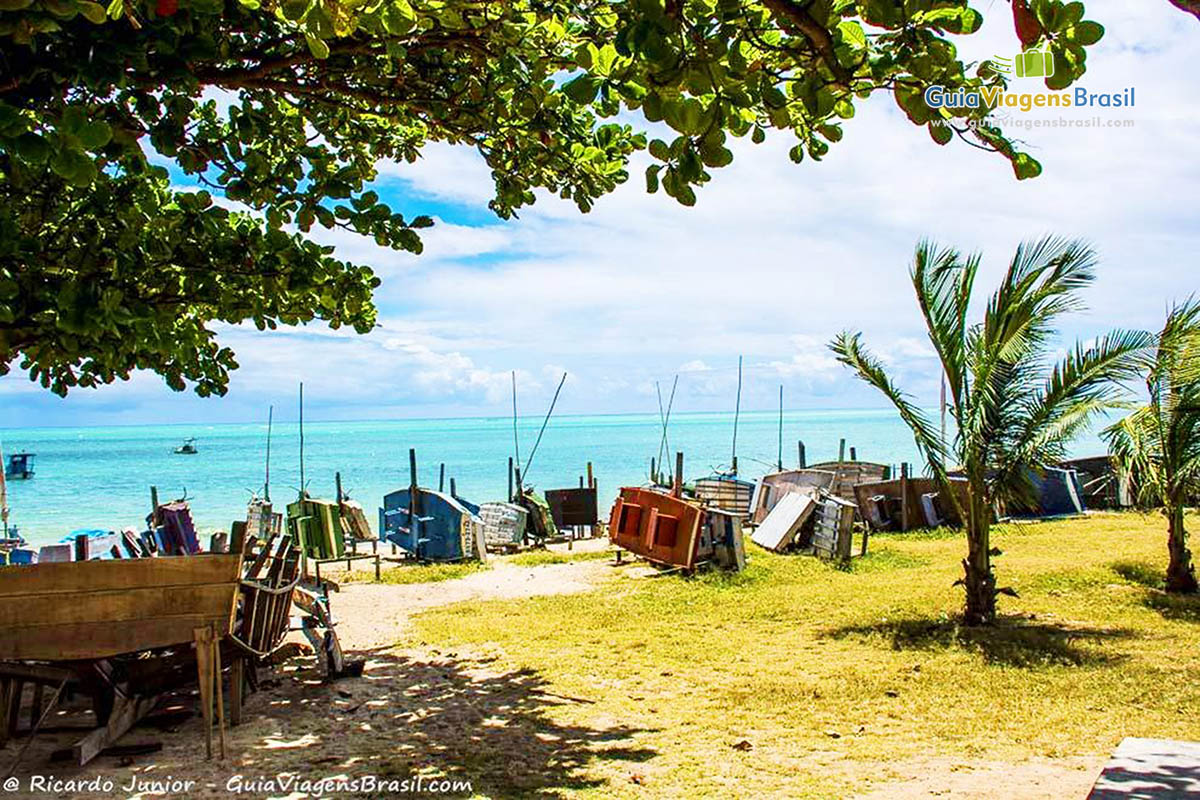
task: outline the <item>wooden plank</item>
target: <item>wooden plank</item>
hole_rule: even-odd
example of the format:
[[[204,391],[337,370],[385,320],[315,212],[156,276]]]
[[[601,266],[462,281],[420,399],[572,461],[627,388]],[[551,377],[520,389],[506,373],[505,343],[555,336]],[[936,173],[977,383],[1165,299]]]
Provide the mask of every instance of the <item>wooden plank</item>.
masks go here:
[[[59,660],[96,659],[148,649],[182,644],[192,640],[192,629],[216,623],[220,631],[228,632],[231,626],[232,602],[229,611],[220,616],[193,614],[132,621],[117,625],[88,622],[25,628],[17,635],[0,637],[0,659],[23,660]]]
[[[158,696],[139,696],[131,699],[118,695],[115,706],[105,726],[96,729],[79,741],[72,749],[72,758],[80,766],[84,766],[108,747],[119,739],[152,710],[158,701]]]
[[[777,551],[788,547],[794,540],[801,528],[811,515],[816,507],[816,498],[812,493],[794,492],[784,496],[774,507],[751,537],[753,542],[769,550]]]
[[[182,614],[193,614],[217,619],[231,606],[231,584],[226,582],[202,585],[159,586],[90,592],[81,598],[65,597],[60,593],[27,596],[14,603],[0,603],[0,629],[22,635],[25,630],[57,625],[95,622],[115,624],[144,619],[154,619]]]
[[[148,586],[182,586],[236,581],[239,577],[241,554],[205,554],[185,557],[56,563],[0,567],[0,599],[37,594],[82,594],[93,591],[133,589]]]

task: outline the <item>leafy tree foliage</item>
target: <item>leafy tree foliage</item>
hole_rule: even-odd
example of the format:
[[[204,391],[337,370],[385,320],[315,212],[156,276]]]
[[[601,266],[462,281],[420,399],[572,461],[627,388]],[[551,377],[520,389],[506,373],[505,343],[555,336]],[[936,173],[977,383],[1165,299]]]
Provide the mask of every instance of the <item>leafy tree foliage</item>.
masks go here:
[[[1186,505],[1200,495],[1200,303],[1190,301],[1172,309],[1143,368],[1149,401],[1104,431],[1113,458],[1136,490],[1142,503],[1148,506],[1161,506],[1168,521],[1168,566],[1165,585],[1168,591],[1194,594],[1198,587],[1185,524]]]
[[[1032,476],[1065,457],[1065,446],[1098,415],[1116,404],[1121,382],[1136,374],[1137,360],[1153,342],[1150,333],[1114,330],[1088,346],[1078,345],[1051,369],[1047,358],[1060,316],[1080,307],[1079,293],[1094,280],[1095,255],[1085,244],[1049,237],[1019,246],[998,289],[989,297],[981,323],[969,324],[968,315],[980,259],[922,241],[917,247],[911,273],[917,299],[946,381],[948,409],[955,423],[954,440],[946,443],[926,415],[893,382],[882,363],[864,347],[859,333],[843,332],[830,346],[838,358],[892,401],[911,430],[943,497],[950,498],[965,528],[969,551],[963,562],[966,597],[965,622],[986,625],[995,619],[997,594],[1013,592],[996,586],[990,530],[995,513],[1010,504],[1036,504]],[[950,457],[968,480],[965,503],[948,482]]]
[[[969,90],[1006,82],[988,63],[964,64],[951,37],[979,29],[981,2],[957,0],[230,0],[0,0],[0,372],[16,363],[57,393],[127,377],[133,369],[156,369],[177,389],[192,381],[201,394],[224,392],[235,357],[216,342],[213,323],[251,322],[262,328],[321,320],[367,332],[376,320],[371,294],[379,280],[365,267],[342,262],[308,238],[314,227],[348,230],[399,251],[420,252],[419,230],[432,221],[388,207],[371,187],[381,160],[414,161],[427,141],[447,142],[477,148],[493,172],[495,214],[510,217],[543,189],[573,200],[583,211],[626,179],[630,155],[648,146],[647,186],[690,206],[712,170],[731,163],[730,135],[761,142],[771,128],[794,134],[793,161],[822,158],[864,98],[889,92],[910,120],[942,145],[957,136],[1009,159],[1018,178],[1035,177],[1042,167],[997,129],[969,125],[987,116],[985,108],[931,109],[922,97],[929,84]],[[1012,0],[1012,10],[1022,44],[1046,41],[1060,64],[1049,86],[1065,86],[1085,71],[1086,49],[1104,33],[1076,1]],[[667,134],[651,140],[624,121],[639,115]]]

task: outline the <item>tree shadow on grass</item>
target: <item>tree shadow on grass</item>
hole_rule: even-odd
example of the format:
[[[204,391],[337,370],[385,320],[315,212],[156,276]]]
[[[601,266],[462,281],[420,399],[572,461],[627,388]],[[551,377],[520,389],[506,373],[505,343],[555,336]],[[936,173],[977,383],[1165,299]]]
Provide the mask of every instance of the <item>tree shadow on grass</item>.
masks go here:
[[[1106,642],[1129,638],[1136,634],[1126,629],[1099,628],[1033,621],[1022,617],[1002,617],[990,626],[963,626],[957,619],[935,618],[918,618],[887,620],[865,625],[844,626],[826,633],[833,638],[860,637],[869,639],[882,638],[889,641],[892,649],[932,651],[958,649],[977,652],[990,664],[1028,668],[1035,668],[1053,665],[1102,665],[1124,660],[1126,654],[1101,651],[1100,646]]]
[[[606,761],[644,763],[657,755],[657,751],[634,745],[634,736],[645,731],[621,725],[601,727],[558,721],[552,711],[558,707],[591,705],[591,700],[557,694],[547,679],[533,669],[498,671],[488,665],[493,659],[457,659],[453,654],[429,658],[411,658],[382,649],[354,655],[367,656],[368,664],[364,677],[316,687],[313,702],[338,722],[339,747],[355,763],[344,772],[403,778],[419,773],[470,782],[472,793],[498,797],[555,798],[567,793],[604,786],[605,781],[588,774],[589,768]],[[296,734],[304,734],[303,720],[298,720]]]
[[[1146,607],[1158,612],[1166,619],[1191,622],[1200,622],[1200,595],[1171,594],[1164,591],[1165,581],[1165,572],[1160,568],[1145,562],[1115,562],[1109,566],[1117,575],[1129,582],[1140,585],[1144,590],[1141,603]]]

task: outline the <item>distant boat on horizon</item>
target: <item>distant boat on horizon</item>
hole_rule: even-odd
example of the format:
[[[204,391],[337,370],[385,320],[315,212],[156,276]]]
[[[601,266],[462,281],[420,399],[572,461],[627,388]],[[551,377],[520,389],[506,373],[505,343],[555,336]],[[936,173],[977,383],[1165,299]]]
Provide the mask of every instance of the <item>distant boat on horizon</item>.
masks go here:
[[[173,452],[176,454],[197,454],[198,451],[195,445],[195,437],[190,437],[185,439],[181,445],[175,448]]]
[[[10,453],[4,468],[4,476],[8,479],[31,479],[34,475],[33,461],[35,454],[28,452]]]

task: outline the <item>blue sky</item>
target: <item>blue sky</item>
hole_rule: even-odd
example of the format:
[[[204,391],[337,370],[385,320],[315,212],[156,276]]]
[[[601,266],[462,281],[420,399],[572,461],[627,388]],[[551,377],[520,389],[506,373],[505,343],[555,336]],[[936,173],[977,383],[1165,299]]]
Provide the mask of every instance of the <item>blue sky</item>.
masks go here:
[[[1068,320],[1067,337],[1090,337],[1112,326],[1154,327],[1170,303],[1196,291],[1197,226],[1193,206],[1200,184],[1200,90],[1192,63],[1200,25],[1162,0],[1138,4],[1090,0],[1087,15],[1107,25],[1107,35],[1091,55],[1083,85],[1094,91],[1138,90],[1135,109],[1097,110],[1103,124],[1089,129],[1035,128],[1020,133],[1046,170],[1037,180],[1016,183],[1006,161],[955,142],[939,148],[882,94],[863,105],[824,162],[794,165],[786,158],[791,136],[778,132],[761,146],[738,141],[733,165],[717,171],[691,210],[644,191],[641,160],[633,165],[632,180],[585,215],[558,199],[544,195],[516,221],[500,221],[486,209],[492,186],[487,168],[470,149],[430,146],[418,164],[383,164],[377,190],[400,212],[435,216],[422,257],[388,251],[349,233],[320,234],[344,258],[372,265],[385,281],[377,296],[381,326],[368,337],[314,326],[272,333],[222,325],[220,335],[242,363],[225,398],[208,399],[172,392],[153,374],[63,400],[47,395],[17,372],[0,380],[1,426],[240,421],[261,418],[268,403],[293,407],[297,380],[305,380],[308,414],[324,420],[508,414],[510,369],[518,371],[523,409],[540,414],[564,370],[570,374],[558,407],[562,413],[656,411],[655,382],[681,375],[677,411],[726,410],[733,405],[738,355],[746,357],[744,408],[773,408],[782,383],[791,408],[880,407],[880,399],[833,361],[824,344],[842,328],[861,329],[909,390],[928,402],[936,399],[937,375],[906,277],[912,247],[922,235],[986,255],[980,287],[991,288],[1017,241],[1048,232],[1088,238],[1101,253],[1100,279],[1088,295],[1089,310]],[[963,56],[975,60],[1017,49],[1005,3],[984,3],[985,28],[958,43]],[[1068,116],[1056,109],[1023,115],[1045,121]],[[1107,127],[1108,120],[1132,120],[1129,127]]]

